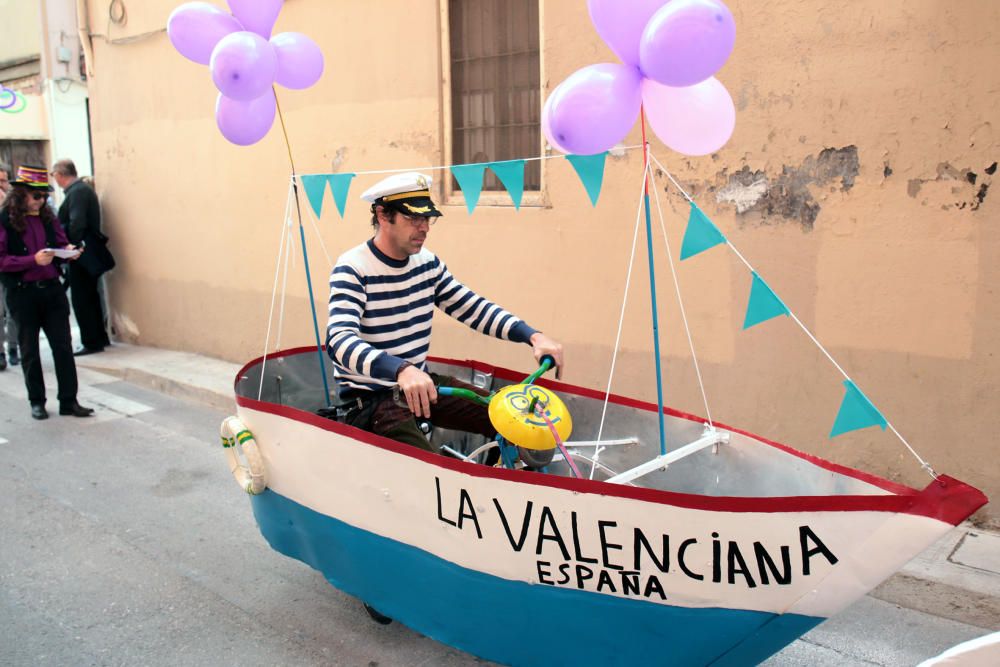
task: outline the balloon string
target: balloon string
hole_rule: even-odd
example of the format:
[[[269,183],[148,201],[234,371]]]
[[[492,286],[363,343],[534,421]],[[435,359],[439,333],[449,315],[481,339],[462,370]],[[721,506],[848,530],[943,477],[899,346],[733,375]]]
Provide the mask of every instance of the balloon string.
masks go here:
[[[290,163],[294,182],[294,177],[296,173],[294,162],[283,114],[281,109],[276,89],[272,85],[272,91],[275,98],[277,112],[281,126]],[[296,195],[296,204],[298,207],[298,199]]]
[[[646,135],[646,124],[644,108],[644,104],[640,104],[640,109],[641,132],[642,140],[642,144],[644,160],[644,164],[649,165],[649,146]],[[648,169],[644,173],[644,181],[645,195],[649,196],[649,173]]]

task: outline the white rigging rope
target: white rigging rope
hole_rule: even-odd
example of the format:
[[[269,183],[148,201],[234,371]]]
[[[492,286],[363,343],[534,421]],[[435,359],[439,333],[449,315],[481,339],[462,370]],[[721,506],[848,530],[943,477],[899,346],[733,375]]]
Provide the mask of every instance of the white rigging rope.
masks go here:
[[[333,267],[333,263],[330,255],[325,245],[323,238],[320,233],[317,224],[318,219],[311,205],[307,207],[310,212],[308,219],[319,241],[322,250],[327,261],[327,266]],[[301,182],[301,176],[299,182],[304,190],[304,186]]]
[[[629,264],[626,278],[622,305],[609,373],[609,377],[604,399],[598,433],[596,439],[599,443],[602,437],[616,364],[622,332],[635,257],[638,236],[643,207],[643,199],[645,187],[645,182],[649,169],[648,159],[644,164],[643,180],[643,187],[640,191],[639,202],[637,210]],[[588,478],[592,480],[599,461],[600,455],[604,448],[598,444],[591,462],[591,467]]]
[[[665,225],[660,199],[659,189],[654,187],[656,194],[655,198],[661,230],[672,275],[678,304],[688,342],[697,379],[701,393],[709,427],[714,428],[714,424],[711,414],[703,380],[682,296],[675,264]],[[655,160],[650,150],[650,159]]]
[[[786,305],[789,315],[792,319],[841,374],[845,379],[856,384],[846,372],[812,333]],[[928,462],[923,459],[890,422],[886,418],[886,426],[891,430],[918,462],[921,468],[927,472],[932,478],[937,479],[937,475]],[[677,189],[689,202],[694,203],[694,201],[669,172],[656,158],[651,156],[659,169],[667,176]],[[756,273],[754,268],[732,243],[729,238],[724,236],[726,245],[752,273]]]
[[[273,284],[271,301],[263,357],[260,382],[257,400],[261,400],[269,344],[274,313],[274,305],[277,294],[278,277],[281,271],[285,249],[285,243],[287,236],[287,227],[292,199],[292,187],[289,183],[289,190],[286,202],[286,206],[281,225],[281,235],[279,239],[279,247]],[[283,313],[284,299],[284,289],[283,291],[281,307]],[[285,273],[287,277],[287,262],[285,262],[286,269]]]
[[[281,339],[283,332],[283,325],[285,310],[286,298],[288,293],[287,284],[289,269],[294,251],[293,222],[289,213],[285,223],[287,243],[285,250],[284,266],[281,292],[282,296],[280,301],[278,325],[278,330],[276,335],[275,352],[281,349]]]

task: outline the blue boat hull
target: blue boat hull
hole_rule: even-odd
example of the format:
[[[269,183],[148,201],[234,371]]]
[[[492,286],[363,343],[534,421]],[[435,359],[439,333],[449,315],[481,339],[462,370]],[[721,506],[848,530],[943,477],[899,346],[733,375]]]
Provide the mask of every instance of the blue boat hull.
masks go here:
[[[451,563],[428,552],[349,525],[337,519],[316,512],[271,490],[250,499],[263,536],[276,551],[304,562],[321,572],[332,585],[370,604],[383,613],[432,638],[489,660],[512,665],[754,665],[768,657],[826,619],[807,616],[731,609],[676,607],[582,591],[508,580]]]

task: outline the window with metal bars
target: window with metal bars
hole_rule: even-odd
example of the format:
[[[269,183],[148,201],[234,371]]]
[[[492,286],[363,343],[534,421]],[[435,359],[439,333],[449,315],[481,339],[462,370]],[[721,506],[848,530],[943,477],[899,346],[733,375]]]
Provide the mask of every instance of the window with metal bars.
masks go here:
[[[539,0],[448,0],[451,80],[452,163],[457,164],[477,163],[538,156],[540,148],[540,115],[541,103],[539,49]],[[540,161],[534,160],[525,164],[525,191],[538,191],[541,187]],[[483,190],[503,190],[503,186],[491,171],[487,171]],[[452,189],[460,190],[456,181]]]

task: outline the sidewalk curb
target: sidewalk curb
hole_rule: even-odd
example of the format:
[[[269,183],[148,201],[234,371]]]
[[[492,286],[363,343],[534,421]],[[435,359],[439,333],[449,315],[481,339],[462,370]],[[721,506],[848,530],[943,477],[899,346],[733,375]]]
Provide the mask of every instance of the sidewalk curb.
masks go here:
[[[151,389],[172,397],[193,401],[226,412],[235,413],[235,405],[234,394],[223,394],[203,387],[169,378],[163,375],[132,368],[125,368],[107,367],[94,364],[79,364],[84,368],[109,375],[134,384]]]

